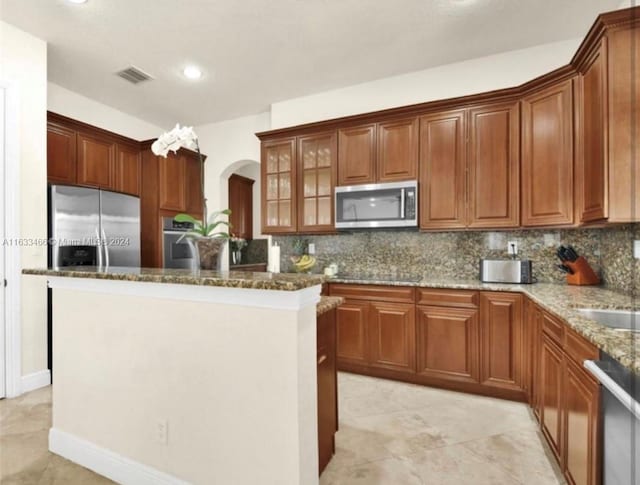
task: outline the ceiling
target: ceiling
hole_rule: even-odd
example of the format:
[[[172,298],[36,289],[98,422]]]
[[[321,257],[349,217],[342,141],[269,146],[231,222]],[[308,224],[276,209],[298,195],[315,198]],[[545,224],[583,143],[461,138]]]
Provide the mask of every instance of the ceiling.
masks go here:
[[[621,0],[199,0],[90,0],[84,5],[74,5],[65,0],[0,0],[0,18],[49,42],[48,80],[142,119],[168,128],[175,123],[202,124],[266,111],[271,103],[412,71],[534,45],[583,36],[600,12],[615,9]],[[154,76],[154,80],[134,86],[113,74],[132,64]],[[189,62],[201,66],[205,75],[198,81],[187,81],[180,72]]]

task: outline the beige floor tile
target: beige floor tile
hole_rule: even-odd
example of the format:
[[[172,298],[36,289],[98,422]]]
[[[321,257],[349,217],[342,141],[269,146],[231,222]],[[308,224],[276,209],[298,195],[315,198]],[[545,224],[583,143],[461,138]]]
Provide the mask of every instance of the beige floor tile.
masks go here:
[[[346,469],[322,474],[320,482],[321,485],[423,485],[425,484],[412,465],[406,458],[400,457],[392,457],[363,464]]]

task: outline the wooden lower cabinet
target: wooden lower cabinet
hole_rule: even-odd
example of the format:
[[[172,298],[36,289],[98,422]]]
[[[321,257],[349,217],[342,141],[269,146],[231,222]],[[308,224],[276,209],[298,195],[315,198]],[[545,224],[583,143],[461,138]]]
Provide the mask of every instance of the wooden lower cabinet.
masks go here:
[[[576,485],[597,485],[600,481],[600,465],[599,418],[600,412],[599,385],[580,367],[570,359],[566,359],[564,392],[566,396],[563,410],[564,432],[564,445],[565,475],[568,483]]]
[[[359,301],[347,300],[337,309],[337,355],[339,363],[356,364],[368,364],[369,360],[368,343],[368,327],[370,303],[365,301]]]
[[[417,371],[421,376],[475,383],[479,382],[478,339],[478,310],[474,309],[431,306],[417,306]]]
[[[541,409],[540,417],[542,430],[553,452],[558,460],[561,461],[562,433],[562,407],[563,381],[563,357],[561,348],[549,337],[543,333],[541,344],[540,369],[540,393],[539,397]]]
[[[370,306],[368,332],[369,336],[370,366],[411,373],[415,373],[415,304],[373,302]]]
[[[318,316],[317,321],[317,378],[318,434],[319,471],[321,474],[335,452],[335,434],[338,428],[337,382],[336,357],[336,308]]]
[[[534,386],[536,398],[533,404],[534,409],[539,408],[538,414],[543,434],[556,457],[568,483],[572,485],[599,485],[602,480],[601,473],[602,443],[600,409],[600,386],[583,367],[584,359],[596,359],[599,353],[594,346],[565,326],[563,322],[544,311],[537,309],[538,346],[534,348],[534,362],[538,361],[538,368],[534,372]]]
[[[524,390],[523,368],[524,362],[523,298],[520,294],[500,292],[481,292],[480,303],[480,344],[482,365],[481,370],[481,383],[486,386],[519,391]]]

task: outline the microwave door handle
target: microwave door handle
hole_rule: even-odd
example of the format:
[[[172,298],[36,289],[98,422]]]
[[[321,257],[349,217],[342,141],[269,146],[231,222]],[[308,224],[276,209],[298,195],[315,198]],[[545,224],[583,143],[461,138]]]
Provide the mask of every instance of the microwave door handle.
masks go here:
[[[405,219],[405,189],[403,188],[401,189],[400,202],[400,217],[401,219]]]

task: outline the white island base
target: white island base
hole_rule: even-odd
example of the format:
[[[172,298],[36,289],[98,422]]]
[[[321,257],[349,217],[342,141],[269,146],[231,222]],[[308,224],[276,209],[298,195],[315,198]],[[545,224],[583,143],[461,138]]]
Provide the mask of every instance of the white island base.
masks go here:
[[[318,484],[316,366],[316,306],[320,293],[320,285],[294,291],[283,291],[61,277],[48,278],[53,293],[53,422],[49,442],[51,451],[118,482],[132,484],[309,485]]]

